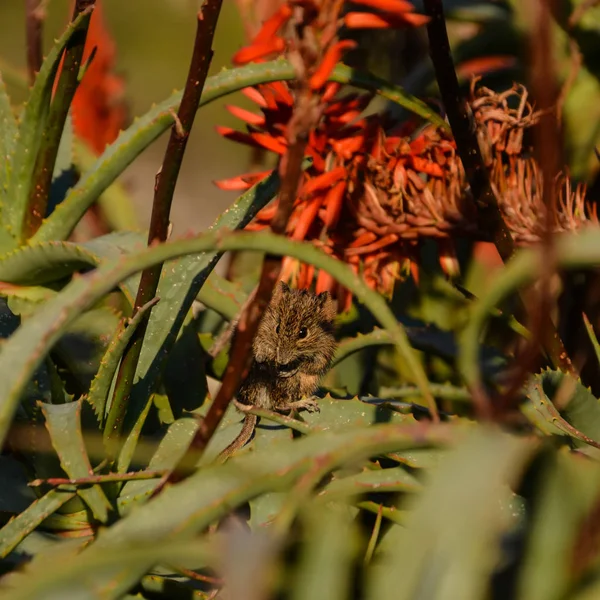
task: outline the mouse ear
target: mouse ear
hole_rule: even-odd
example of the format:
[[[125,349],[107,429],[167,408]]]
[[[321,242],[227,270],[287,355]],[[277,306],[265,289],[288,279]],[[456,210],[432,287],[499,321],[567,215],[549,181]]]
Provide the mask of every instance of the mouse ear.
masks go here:
[[[273,300],[276,302],[280,300],[284,295],[290,292],[289,286],[284,282],[280,280],[277,283],[273,292]]]
[[[318,294],[317,299],[319,309],[323,317],[328,321],[334,321],[336,314],[336,306],[329,293],[330,292],[326,291]]]

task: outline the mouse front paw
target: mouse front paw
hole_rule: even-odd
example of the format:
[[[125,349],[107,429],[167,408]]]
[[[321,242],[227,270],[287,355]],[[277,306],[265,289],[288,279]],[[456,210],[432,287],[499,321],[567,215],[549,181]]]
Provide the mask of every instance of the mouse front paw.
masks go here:
[[[317,397],[312,396],[290,403],[287,408],[295,410],[299,410],[304,409],[308,412],[312,413],[321,411],[317,402]]]

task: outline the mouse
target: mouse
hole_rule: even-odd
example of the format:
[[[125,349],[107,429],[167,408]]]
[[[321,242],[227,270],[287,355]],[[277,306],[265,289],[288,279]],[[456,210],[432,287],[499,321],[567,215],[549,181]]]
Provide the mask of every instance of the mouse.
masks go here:
[[[314,396],[320,380],[330,366],[336,347],[334,328],[336,307],[328,291],[316,295],[307,289],[292,289],[282,281],[278,281],[270,301],[261,319],[252,346],[252,362],[248,375],[240,386],[235,404],[242,413],[246,412],[242,429],[238,436],[219,454],[220,460],[225,460],[242,447],[251,439],[259,418],[245,411],[252,408],[260,408],[285,413],[302,409],[313,412],[320,410]],[[231,338],[235,340],[235,328]]]

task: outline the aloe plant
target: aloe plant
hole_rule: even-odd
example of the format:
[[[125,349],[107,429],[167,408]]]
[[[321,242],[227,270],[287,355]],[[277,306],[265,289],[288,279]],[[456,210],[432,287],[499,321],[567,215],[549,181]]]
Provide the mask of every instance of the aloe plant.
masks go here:
[[[419,268],[419,287],[408,276],[387,299],[365,275],[365,263],[341,260],[326,247],[277,233],[243,231],[275,197],[282,205],[290,178],[285,162],[239,196],[208,230],[183,239],[167,239],[170,206],[193,117],[207,104],[244,88],[282,82],[304,85],[297,63],[282,58],[239,66],[208,77],[212,40],[221,2],[206,0],[201,10],[186,87],[135,120],[97,157],[77,138],[70,113],[74,91],[90,64],[80,65],[94,2],[77,1],[72,21],[39,66],[25,107],[14,107],[0,78],[0,496],[0,592],[11,598],[93,597],[98,598],[246,597],[335,598],[594,598],[598,591],[597,507],[600,490],[600,403],[574,356],[559,360],[547,351],[543,368],[525,354],[514,377],[518,335],[535,350],[548,347],[535,319],[524,322],[517,294],[533,317],[531,285],[548,283],[538,273],[551,248],[553,270],[580,273],[600,265],[597,225],[525,249],[511,248],[514,256],[476,298],[461,280],[446,281],[432,264],[430,239],[420,239],[411,259]],[[296,259],[332,279],[352,297],[351,308],[337,316],[338,349],[320,395],[320,412],[290,416],[254,408],[260,420],[251,443],[225,463],[215,459],[242,428],[241,414],[209,393],[209,379],[227,381],[230,349],[220,346],[220,336],[242,312],[256,281],[232,282],[213,270],[226,252],[249,253],[266,264],[278,257]],[[364,90],[398,106],[454,149],[463,151],[466,132],[400,86],[337,61],[326,80]],[[132,222],[117,178],[150,144],[171,127],[171,138],[155,198],[149,236],[122,227]],[[89,208],[102,201],[114,231],[83,241],[71,237]],[[578,315],[589,347],[588,370],[600,370],[596,314]],[[507,19],[506,10],[463,12],[465,3],[449,3],[451,18]],[[319,156],[287,156],[310,181]],[[62,173],[72,170],[78,178],[56,204],[52,202]],[[500,235],[489,215],[473,221],[489,240]],[[448,79],[437,79],[447,105]],[[479,189],[471,179],[465,202]],[[56,77],[61,64],[78,68]],[[206,440],[202,438],[207,422],[216,424]],[[440,2],[423,3],[432,16]],[[409,10],[391,0],[386,4],[403,13]],[[435,167],[450,164],[440,152]]]

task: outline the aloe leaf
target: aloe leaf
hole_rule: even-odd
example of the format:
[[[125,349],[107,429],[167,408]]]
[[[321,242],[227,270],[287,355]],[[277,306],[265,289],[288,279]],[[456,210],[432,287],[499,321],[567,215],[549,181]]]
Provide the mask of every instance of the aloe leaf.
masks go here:
[[[93,473],[86,450],[81,427],[81,414],[82,400],[56,405],[39,403],[45,418],[52,444],[60,459],[62,467],[69,477],[73,479],[88,477]],[[110,504],[99,483],[88,487],[78,489],[78,493],[90,508],[96,519],[105,524],[108,519],[108,512]]]
[[[398,425],[416,422],[412,415],[403,415],[384,406],[363,402],[356,398],[348,399],[336,399],[329,395],[318,399],[319,413],[302,413],[302,420],[312,429],[332,429],[341,427],[374,424],[378,422],[392,422]]]
[[[148,470],[169,470],[173,469],[186,452],[192,439],[198,428],[198,420],[191,415],[177,420],[171,424],[147,466]],[[119,512],[126,514],[132,507],[143,499],[149,497],[159,484],[156,480],[128,481],[123,487],[118,499]]]
[[[595,354],[598,365],[600,366],[600,344],[592,326],[587,316],[582,312],[583,321],[591,343],[594,349]]]
[[[66,491],[54,489],[32,503],[22,512],[0,529],[0,558],[4,558],[13,549],[30,533],[36,528],[48,517],[76,495],[74,491]]]
[[[549,433],[558,430],[564,435],[572,439],[573,445],[580,448],[591,445],[600,448],[600,404],[593,394],[577,380],[567,374],[557,371],[547,370],[533,377],[527,388],[527,393],[537,414],[549,422]],[[560,399],[564,407],[559,411],[552,400]],[[526,409],[525,414],[530,414]]]
[[[413,493],[422,491],[423,486],[416,478],[401,467],[394,468],[366,469],[355,475],[334,478],[327,486],[321,494],[320,499],[325,502],[347,498],[372,492],[382,493],[387,492],[395,493],[400,492],[406,492]]]
[[[489,578],[497,565],[501,536],[515,521],[511,512],[504,507],[510,497],[509,486],[517,484],[524,466],[531,457],[537,445],[530,440],[505,434],[496,429],[483,427],[471,432],[462,444],[447,453],[431,477],[428,487],[419,497],[419,501],[407,517],[405,526],[391,551],[370,572],[368,598],[396,598],[400,600],[412,599],[426,593],[427,597],[475,600],[485,596],[489,586]]]
[[[11,197],[11,192],[13,161],[13,154],[17,138],[17,123],[15,118],[1,73],[0,74],[0,190],[0,252],[16,244],[16,239],[11,235],[7,225],[4,213]]]
[[[100,196],[97,202],[110,229],[116,231],[123,230],[127,231],[139,229],[139,220],[130,195],[119,181],[114,181]],[[85,141],[75,137],[74,141],[73,164],[81,174],[91,170],[98,156],[87,146]]]
[[[247,299],[247,295],[239,285],[222,277],[213,271],[200,290],[196,299],[201,302],[208,308],[216,312],[226,320],[231,321],[235,319],[239,314],[244,303]]]
[[[581,554],[586,555],[584,539],[589,535],[591,523],[597,511],[598,496],[600,492],[600,469],[595,461],[583,461],[572,455],[561,453],[547,453],[540,465],[539,481],[540,485],[528,507],[531,525],[527,538],[527,548],[520,566],[517,597],[529,600],[555,600],[578,597],[573,590],[584,586],[578,586],[573,576],[573,570],[586,573]],[[579,557],[574,563],[574,556]]]
[[[29,284],[39,285],[64,278],[74,272],[97,264],[97,260],[93,254],[88,251],[81,245],[69,242],[47,242],[40,244],[26,245],[12,251],[0,259],[0,281],[8,283]]]
[[[0,193],[3,199],[9,188],[10,176],[12,160],[12,155],[16,142],[18,129],[17,128],[17,122],[13,112],[5,84],[0,73],[0,155],[2,158],[2,167],[0,170]]]
[[[77,317],[114,288],[119,282],[152,265],[190,254],[207,253],[202,257],[186,265],[188,273],[200,262],[206,265],[194,279],[194,285],[207,276],[206,271],[214,265],[220,253],[228,251],[249,250],[293,257],[328,272],[345,287],[393,334],[398,351],[411,369],[412,376],[425,398],[429,395],[427,378],[421,364],[414,355],[404,331],[382,297],[366,285],[363,280],[346,265],[309,244],[296,242],[268,233],[237,232],[228,234],[219,230],[191,239],[169,242],[116,261],[111,261],[88,274],[77,278],[70,283],[54,298],[45,303],[35,315],[24,322],[0,348],[0,443],[3,441],[17,406],[22,390],[48,351]],[[178,315],[171,314],[157,329],[158,336],[171,331],[172,326],[167,327]],[[249,215],[238,206],[232,210],[226,215],[241,222]],[[177,289],[166,292],[163,298],[169,300],[181,293]],[[195,289],[190,290],[188,281],[188,300],[190,304],[197,293]],[[156,362],[156,350],[154,346],[152,360]],[[144,396],[144,407],[149,395]],[[183,311],[177,310],[180,319]]]
[[[67,239],[85,212],[138,155],[173,124],[173,117],[181,101],[182,93],[178,92],[139,118],[110,145],[83,176],[67,197],[32,238],[37,241],[46,241],[54,239]],[[296,72],[289,62],[281,60],[257,64],[252,64],[232,70],[226,70],[207,79],[203,91],[200,106],[204,106],[215,100],[249,86],[274,81],[296,79]],[[331,76],[331,80],[352,85],[379,93],[387,99],[397,103],[444,128],[448,127],[447,123],[426,105],[401,89],[369,74],[359,72],[344,65],[337,65]]]
[[[53,174],[53,181],[57,179],[63,172],[71,169],[73,165],[73,154],[74,134],[72,114],[69,111],[65,124],[60,141]]]
[[[50,188],[49,199],[47,204],[46,213],[51,214],[56,207],[65,197],[68,192],[75,184],[77,180],[77,174],[73,165],[73,154],[74,134],[72,116],[70,111],[65,121],[59,144]]]
[[[169,542],[159,545],[149,543],[133,548],[121,547],[117,553],[91,556],[80,564],[83,570],[76,572],[71,570],[71,561],[78,556],[78,549],[84,544],[62,544],[50,552],[42,552],[21,569],[3,577],[3,590],[13,600],[24,600],[58,598],[84,599],[92,597],[99,598],[117,598],[121,600],[139,600],[140,594],[127,594],[126,590],[115,596],[110,591],[98,596],[87,580],[89,573],[111,573],[119,566],[139,570],[139,565],[164,563],[171,564],[189,564],[191,557],[205,565],[211,556],[207,542],[203,540],[188,540],[175,543]],[[176,599],[181,598],[198,598],[203,600],[206,596],[188,588],[184,596],[179,596],[171,584],[165,597]]]
[[[116,258],[145,248],[146,244],[142,235],[134,232],[113,232],[82,244],[77,244],[70,242],[50,242],[27,244],[16,249],[0,258],[0,283],[5,284],[42,284],[58,280],[70,275],[78,270],[96,266],[103,261]],[[135,275],[121,283],[121,288],[129,302],[133,303],[140,276]]]
[[[154,301],[142,307],[131,319],[122,319],[114,334],[102,359],[97,373],[92,382],[86,400],[92,407],[101,425],[104,424],[106,404],[113,379],[125,348],[135,330],[148,311],[156,302]]]
[[[208,391],[205,369],[205,356],[196,331],[196,324],[190,320],[183,328],[181,333],[174,345],[165,363],[165,368],[162,380],[168,399],[169,407],[176,419],[186,411],[192,411],[199,408],[205,401]]]
[[[142,408],[138,418],[125,440],[117,461],[117,473],[125,473],[129,468],[132,459],[137,450],[138,442],[140,436],[146,419],[154,402],[156,394],[152,394],[148,398],[145,405]],[[108,431],[105,427],[104,435],[105,443],[105,448],[108,444],[106,443]],[[110,416],[110,409],[107,417]]]
[[[136,564],[113,565],[110,569],[88,569],[85,565],[121,551],[126,545],[132,551],[140,546],[146,547],[151,539],[155,548],[170,542],[190,540],[212,523],[221,518],[234,507],[260,494],[286,489],[301,476],[314,469],[315,460],[326,461],[332,468],[395,450],[451,443],[457,433],[444,426],[437,426],[426,429],[399,428],[394,425],[377,425],[373,427],[318,433],[288,446],[285,453],[262,452],[231,459],[226,465],[214,465],[200,470],[184,481],[166,488],[145,504],[138,507],[108,529],[85,549],[69,560],[69,569],[63,571],[62,581],[76,573],[86,572],[87,578],[70,591],[83,594],[92,589],[96,595],[105,598],[116,598],[131,587],[156,562],[154,555]],[[32,569],[28,573],[30,579],[37,580],[37,572]]]
[[[5,298],[10,309],[15,315],[22,315],[27,316],[33,313],[45,302],[56,295],[57,292],[52,289],[41,286],[24,286],[16,285],[0,282],[0,297]]]
[[[299,563],[294,578],[291,596],[292,600],[302,600],[306,598],[326,598],[330,600],[343,600],[350,597],[349,593],[353,582],[354,559],[359,546],[360,538],[356,522],[352,520],[348,512],[334,507],[321,510],[311,510],[312,506],[307,506],[303,512],[301,520],[305,530],[304,542],[300,550]]]
[[[128,231],[115,231],[85,242],[81,245],[93,254],[96,259],[96,265],[104,261],[121,257],[143,249],[147,246],[147,240],[145,235],[140,232]],[[133,306],[139,285],[140,275],[136,274],[121,283],[119,287],[124,294],[130,305]]]
[[[65,31],[56,42],[46,57],[36,78],[26,105],[19,118],[18,143],[15,149],[14,163],[15,184],[12,188],[12,201],[6,207],[4,221],[14,233],[20,232],[22,222],[24,217],[33,180],[33,173],[43,133],[47,122],[53,85],[55,77],[63,51],[74,33],[87,27],[91,14],[91,8],[80,13],[68,26]]]

